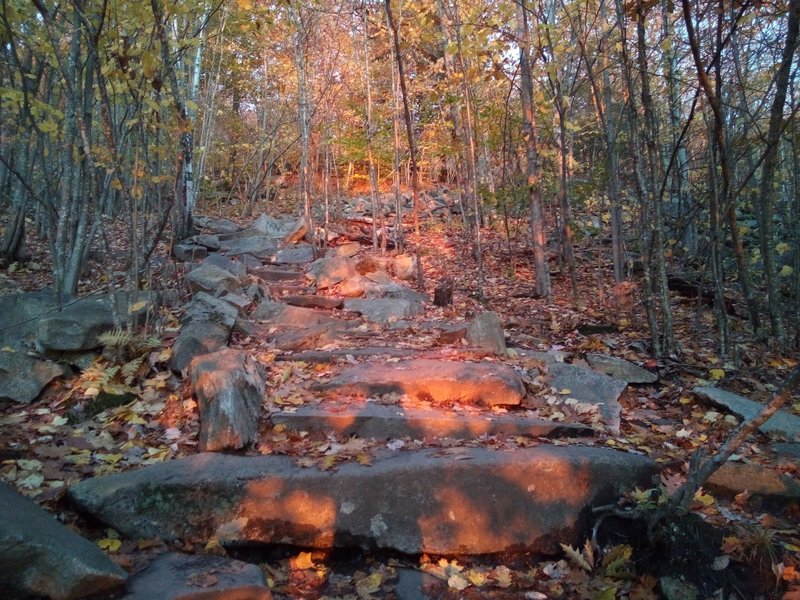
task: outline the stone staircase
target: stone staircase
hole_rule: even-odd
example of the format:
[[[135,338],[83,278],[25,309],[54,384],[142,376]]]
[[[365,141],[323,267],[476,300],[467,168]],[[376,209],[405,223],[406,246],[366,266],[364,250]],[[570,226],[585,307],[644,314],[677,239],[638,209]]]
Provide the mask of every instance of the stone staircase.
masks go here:
[[[508,352],[497,316],[468,323],[449,323],[402,279],[415,276],[414,257],[377,257],[351,244],[331,249],[328,257],[310,263],[314,253],[298,239],[299,224],[262,217],[249,229],[216,234],[212,228],[196,238],[208,255],[187,276],[193,295],[174,349],[171,368],[191,376],[193,390],[200,400],[200,449],[215,450],[125,472],[88,479],[70,487],[68,495],[75,506],[129,537],[237,547],[252,544],[287,544],[299,547],[384,549],[407,554],[473,555],[506,552],[556,552],[560,543],[582,544],[592,525],[591,507],[615,502],[626,489],[650,487],[658,466],[647,457],[591,445],[597,430],[619,431],[620,397],[626,381],[525,348]],[[257,442],[277,433],[296,440],[317,439],[315,454],[276,451]],[[294,365],[315,374],[295,382],[286,369]],[[270,362],[256,364],[253,346],[270,355]],[[289,403],[281,390],[288,385],[300,395]],[[185,256],[203,255],[190,243]],[[284,256],[290,265],[269,261]]]

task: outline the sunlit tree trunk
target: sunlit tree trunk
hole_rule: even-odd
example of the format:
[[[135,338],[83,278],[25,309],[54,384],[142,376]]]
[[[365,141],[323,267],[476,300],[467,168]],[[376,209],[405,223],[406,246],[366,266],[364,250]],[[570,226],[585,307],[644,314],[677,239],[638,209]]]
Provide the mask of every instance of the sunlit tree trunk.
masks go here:
[[[413,209],[415,234],[419,236],[420,188],[419,170],[417,159],[417,151],[414,132],[414,128],[409,103],[404,63],[401,53],[398,28],[391,7],[391,0],[384,0],[385,11],[394,49],[394,57],[396,62],[398,79],[401,92],[404,117],[408,147],[409,147]]]
[[[546,256],[546,243],[539,177],[539,160],[536,136],[530,52],[532,35],[530,30],[527,0],[521,0],[518,9],[518,33],[520,53],[520,67],[521,85],[520,90],[523,118],[523,136],[525,143],[527,162],[527,182],[530,206],[530,223],[533,240],[534,262],[537,294],[551,302],[551,287],[549,269]]]

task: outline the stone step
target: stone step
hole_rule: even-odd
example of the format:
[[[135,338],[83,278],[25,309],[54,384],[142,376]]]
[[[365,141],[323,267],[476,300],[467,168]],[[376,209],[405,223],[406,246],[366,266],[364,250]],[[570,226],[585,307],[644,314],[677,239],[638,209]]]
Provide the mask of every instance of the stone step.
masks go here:
[[[273,413],[270,418],[273,425],[283,425],[296,431],[333,431],[342,436],[356,436],[360,438],[391,439],[410,437],[415,439],[432,438],[470,439],[482,436],[506,435],[511,436],[545,437],[549,438],[591,436],[595,433],[590,427],[579,424],[561,423],[514,413],[499,414],[489,413],[481,414],[391,406],[368,402],[358,406],[337,404],[332,406],[328,404],[317,406],[307,405],[298,407],[292,412]]]
[[[646,457],[603,448],[541,446],[504,452],[481,448],[457,448],[384,453],[375,457],[371,467],[349,461],[330,471],[300,467],[294,458],[283,456],[247,457],[206,453],[122,473],[93,478],[69,487],[68,494],[74,505],[134,539],[152,538],[204,542],[216,537],[222,544],[278,543],[317,548],[344,547],[383,548],[413,554],[483,554],[510,551],[555,552],[559,543],[582,544],[590,530],[591,507],[617,501],[622,490],[650,487],[658,465]]]
[[[344,299],[312,295],[290,295],[281,298],[281,301],[293,306],[308,308],[314,308],[330,310],[343,308]]]
[[[266,266],[261,268],[251,269],[249,273],[264,282],[267,283],[298,280],[303,278],[303,274],[299,271],[294,269],[275,267]]]
[[[416,359],[387,363],[364,363],[345,369],[327,382],[315,384],[312,388],[317,391],[360,396],[371,396],[395,393],[404,394],[417,399],[436,403],[459,402],[476,406],[518,405],[525,394],[525,387],[519,375],[510,367],[502,364],[487,362],[482,363],[424,359]]]
[[[409,357],[419,353],[420,350],[408,348],[378,347],[365,347],[363,348],[345,348],[326,350],[314,350],[299,352],[291,354],[278,354],[275,358],[276,361],[300,361],[312,363],[330,363],[340,359],[346,359],[347,356],[358,357],[389,356],[387,357]]]

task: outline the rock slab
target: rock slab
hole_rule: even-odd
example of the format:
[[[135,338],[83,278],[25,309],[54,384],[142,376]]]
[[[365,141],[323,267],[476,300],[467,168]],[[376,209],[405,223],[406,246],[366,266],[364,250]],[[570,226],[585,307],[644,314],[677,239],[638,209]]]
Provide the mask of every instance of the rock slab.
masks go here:
[[[110,590],[124,584],[127,578],[126,573],[109,559],[96,545],[74,533],[28,499],[23,497],[4,483],[0,483],[0,506],[4,507],[0,514],[0,590],[13,590],[30,595],[47,596],[56,600],[71,600],[91,594]]]
[[[371,396],[395,393],[404,394],[417,399],[436,403],[457,402],[478,406],[519,405],[525,394],[525,388],[521,379],[512,368],[502,364],[465,362],[423,359],[415,359],[381,364],[365,363],[345,369],[326,383],[315,384],[314,390],[362,396]]]
[[[87,480],[70,487],[68,494],[76,505],[129,536],[209,540],[213,535],[224,544],[281,543],[317,548],[342,547],[388,548],[407,553],[480,554],[510,551],[555,551],[560,543],[582,544],[590,526],[590,506],[616,501],[622,490],[650,485],[658,466],[648,458],[602,448],[541,446],[507,452],[476,448],[459,449],[457,454],[428,450],[389,453],[376,457],[370,468],[353,462],[342,464],[335,473],[297,466],[293,458],[282,456],[241,457],[207,453],[131,471]]]
[[[472,439],[482,436],[500,435],[538,437],[558,437],[592,435],[592,430],[586,426],[562,423],[512,414],[467,414],[463,413],[400,407],[368,402],[356,407],[351,403],[344,405],[300,406],[289,412],[274,413],[269,418],[274,425],[281,424],[298,431],[321,431],[327,433],[332,431],[341,436],[378,439],[396,439],[408,436],[415,439],[430,438]]]
[[[358,313],[368,320],[384,325],[391,322],[412,317],[422,313],[424,309],[422,304],[417,300],[386,298],[376,298],[374,299],[348,299],[344,301],[344,309],[350,311]]]
[[[632,384],[647,384],[656,382],[659,377],[655,374],[626,360],[607,355],[595,353],[590,353],[586,355],[586,359],[590,366],[597,371],[604,373],[616,379]]]
[[[477,315],[467,328],[466,335],[466,342],[472,346],[500,355],[506,354],[506,344],[503,328],[499,316],[496,312],[485,312]]]
[[[550,385],[560,391],[570,390],[564,393],[569,397],[584,403],[598,405],[600,414],[604,423],[612,433],[619,434],[621,422],[621,406],[618,400],[627,385],[626,381],[621,381],[608,376],[580,366],[561,363],[553,363],[548,366],[548,373]]]
[[[63,374],[64,370],[60,365],[50,361],[37,359],[21,351],[0,350],[0,399],[8,399],[21,403],[29,403],[35,400],[49,382]]]
[[[192,361],[190,367],[192,389],[198,400],[200,423],[198,446],[201,451],[214,451],[244,448],[255,440],[265,389],[265,377],[261,365],[242,351],[225,349],[216,353],[199,356]]]
[[[746,420],[751,419],[763,409],[764,405],[733,393],[711,386],[693,388],[693,392],[699,396],[706,399],[716,406],[727,409]],[[766,434],[775,434],[785,436],[791,440],[800,440],[800,418],[785,411],[780,410],[760,426],[759,431]]]
[[[127,600],[271,600],[272,596],[266,585],[264,574],[257,565],[227,558],[210,555],[186,555],[175,553],[165,553],[156,558],[146,569],[131,579],[128,592],[122,599]]]

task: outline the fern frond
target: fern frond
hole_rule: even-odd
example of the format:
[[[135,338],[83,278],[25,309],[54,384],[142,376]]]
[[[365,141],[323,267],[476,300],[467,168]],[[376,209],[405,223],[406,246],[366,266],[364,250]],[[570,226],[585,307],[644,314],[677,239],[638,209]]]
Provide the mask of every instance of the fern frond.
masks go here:
[[[128,330],[117,329],[119,330],[108,331],[98,336],[98,340],[103,346],[112,347],[123,347],[131,343],[133,336]]]
[[[123,365],[121,370],[122,376],[126,385],[129,386],[133,383],[134,379],[144,360],[144,355],[134,359]]]

